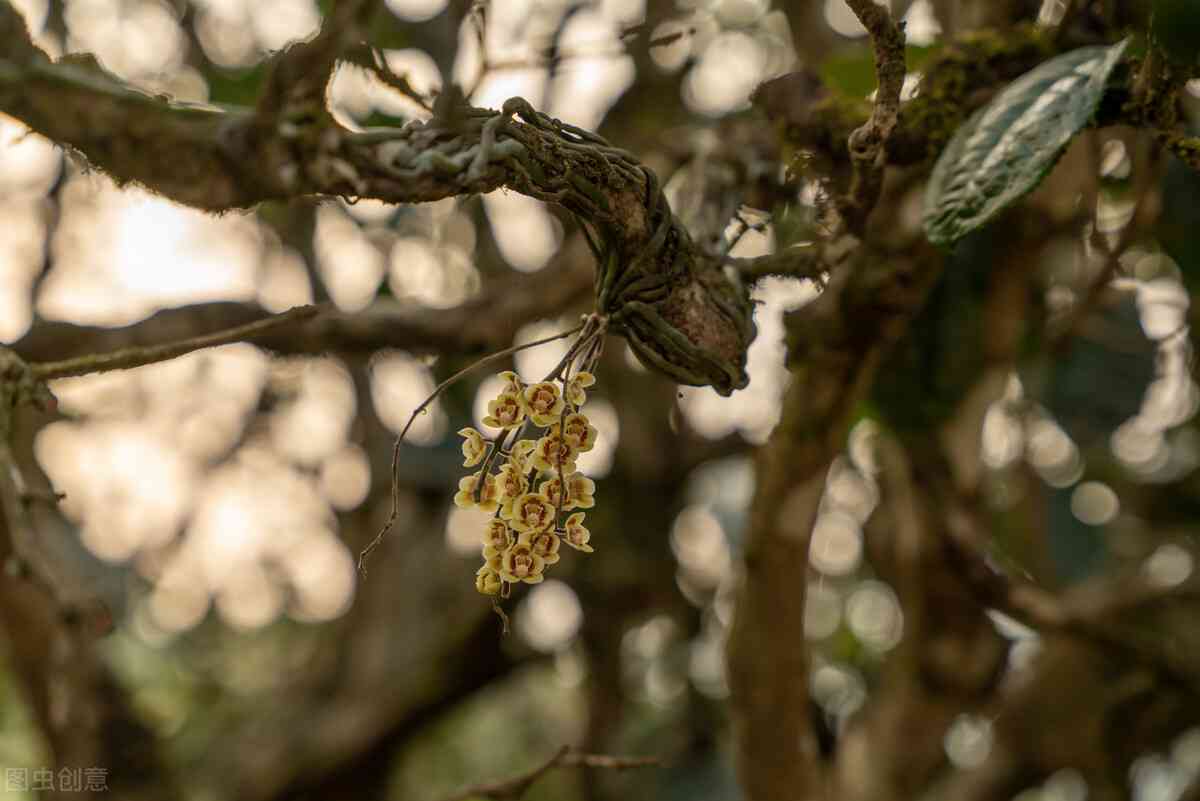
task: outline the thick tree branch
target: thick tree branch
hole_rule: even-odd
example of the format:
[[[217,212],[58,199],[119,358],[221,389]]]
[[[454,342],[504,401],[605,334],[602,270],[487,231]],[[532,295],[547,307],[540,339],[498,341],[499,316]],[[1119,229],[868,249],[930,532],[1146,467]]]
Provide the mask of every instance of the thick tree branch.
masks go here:
[[[27,365],[8,349],[0,349],[0,560],[11,572],[0,585],[0,621],[6,641],[6,652],[29,697],[35,720],[50,745],[54,764],[64,766],[102,766],[109,770],[108,787],[124,799],[151,799],[172,792],[173,782],[161,763],[152,732],[137,719],[128,700],[104,660],[97,641],[112,628],[112,614],[89,583],[78,560],[63,559],[71,546],[82,549],[76,542],[64,543],[58,535],[65,524],[44,476],[22,469],[22,462],[32,462],[31,443],[26,437],[17,448],[17,416],[47,405],[51,397]],[[90,789],[75,794],[61,787],[49,797],[98,798],[108,794]],[[58,530],[50,531],[47,521],[58,524]]]
[[[749,801],[766,801],[786,797],[802,798],[821,783],[820,762],[809,713],[807,646],[802,635],[809,542],[829,467],[844,445],[844,438],[859,401],[864,398],[883,357],[921,305],[941,266],[941,256],[919,247],[909,254],[877,254],[850,236],[821,246],[833,275],[823,295],[790,316],[788,344],[792,382],[785,396],[782,420],[756,460],[757,483],[746,534],[743,577],[728,645],[728,667],[739,769]]]
[[[955,564],[947,558],[941,546],[943,524],[936,499],[928,492],[929,476],[918,446],[927,443],[923,438],[905,445],[889,433],[880,433],[874,449],[882,500],[866,529],[871,568],[894,588],[903,613],[902,640],[888,653],[869,703],[842,731],[835,757],[836,797],[848,801],[916,797],[945,766],[945,735],[955,718],[978,706],[996,687],[1006,662],[1008,646],[972,597]]]
[[[595,134],[541,114],[520,98],[509,99],[500,111],[473,108],[443,92],[431,121],[356,133],[336,124],[315,88],[327,80],[326,68],[341,53],[360,7],[353,2],[327,20],[325,29],[311,42],[296,45],[279,56],[256,112],[191,108],[154,99],[128,89],[98,68],[50,62],[33,48],[12,6],[0,6],[0,31],[11,44],[0,64],[0,107],[57,142],[73,146],[119,181],[135,180],[173,199],[213,211],[248,206],[267,199],[311,195],[367,197],[389,202],[424,202],[505,187],[564,207],[584,221],[598,264],[596,312],[606,316],[646,363],[681,383],[712,386],[724,394],[746,385],[745,352],[755,333],[746,289],[727,275],[718,261],[701,252],[672,213],[654,173]]]

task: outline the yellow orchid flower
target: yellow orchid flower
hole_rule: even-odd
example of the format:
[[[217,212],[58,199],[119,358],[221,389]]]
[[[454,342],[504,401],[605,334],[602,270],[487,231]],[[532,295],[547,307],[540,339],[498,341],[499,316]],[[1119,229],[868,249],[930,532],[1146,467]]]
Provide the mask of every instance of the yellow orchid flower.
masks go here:
[[[565,394],[567,399],[576,409],[585,404],[587,399],[585,388],[594,385],[596,380],[592,373],[585,371],[580,371],[567,382]]]
[[[508,524],[519,533],[544,530],[554,525],[555,511],[541,495],[533,493],[525,493],[514,501],[511,508],[511,517]]]
[[[551,529],[541,531],[533,532],[527,532],[521,535],[519,542],[524,542],[530,546],[534,554],[541,556],[547,566],[559,562],[560,539]]]
[[[488,402],[487,409],[487,414],[482,421],[484,425],[495,428],[508,429],[521,424],[525,420],[526,410],[520,395],[514,392],[504,391],[497,398]]]
[[[566,417],[563,425],[564,439],[575,447],[580,452],[590,451],[594,446],[598,435],[597,429],[591,425],[589,419],[583,413],[574,413]]]
[[[582,524],[586,514],[582,512],[576,512],[568,517],[565,522],[563,539],[567,545],[578,550],[589,553],[595,551],[588,543],[590,539],[590,531]]]
[[[509,455],[509,463],[516,467],[519,472],[527,472],[531,466],[530,459],[536,447],[535,441],[530,439],[524,439],[518,441],[512,445]]]
[[[458,435],[464,437],[462,445],[462,451],[464,458],[463,467],[473,467],[481,463],[485,458],[488,447],[488,442],[481,433],[473,428],[468,427],[457,431]]]
[[[500,576],[503,580],[515,583],[520,582],[532,584],[541,583],[544,579],[543,573],[546,563],[542,557],[534,552],[530,544],[519,542],[502,554]]]
[[[504,521],[494,518],[489,521],[483,532],[482,538],[483,542],[483,555],[485,560],[489,560],[505,551],[515,543],[516,539],[515,535]]]
[[[547,381],[528,386],[524,391],[524,400],[530,416],[534,423],[542,427],[550,426],[558,422],[565,405],[557,384]]]
[[[495,512],[499,507],[498,489],[495,476],[490,474],[485,477],[479,501],[475,501],[475,490],[481,476],[480,472],[460,479],[459,490],[454,497],[454,504],[461,508],[477,508],[486,512]]]
[[[558,473],[561,467],[561,472],[565,474],[576,471],[575,460],[578,454],[575,447],[568,442],[564,440],[557,426],[537,441],[532,460],[533,466],[540,470],[550,473]]]
[[[484,565],[476,572],[476,590],[482,594],[494,596],[500,594],[502,587],[502,580],[500,575],[488,565]]]

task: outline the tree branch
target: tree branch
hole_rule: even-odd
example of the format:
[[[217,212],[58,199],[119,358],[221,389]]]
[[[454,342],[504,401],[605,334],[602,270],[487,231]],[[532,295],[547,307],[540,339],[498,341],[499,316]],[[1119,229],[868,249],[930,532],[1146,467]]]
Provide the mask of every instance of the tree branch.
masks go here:
[[[243,339],[281,355],[368,354],[388,347],[408,351],[471,354],[494,350],[509,345],[521,325],[581,308],[591,295],[593,279],[585,267],[569,256],[563,265],[531,274],[521,274],[488,284],[482,295],[452,309],[407,308],[394,301],[380,300],[366,310],[350,314],[329,310],[281,328],[267,327]],[[233,326],[249,326],[274,317],[254,304],[221,301],[163,310],[132,325],[114,328],[41,321],[10,347],[29,363],[88,359],[90,354],[131,348],[144,349],[158,342],[205,337]]]
[[[324,106],[322,92],[329,67],[351,38],[360,4],[352,1],[331,16],[315,40],[292,47],[278,57],[256,112],[199,108],[154,99],[127,88],[94,65],[86,69],[71,63],[52,63],[32,47],[15,11],[5,3],[0,11],[0,53],[0,107],[53,140],[74,147],[120,182],[134,180],[177,201],[214,211],[243,207],[268,199],[310,195],[364,197],[395,203],[415,203],[506,188],[561,206],[584,220],[598,264],[597,309],[647,364],[683,384],[712,386],[723,395],[746,385],[745,354],[755,332],[748,294],[717,260],[700,251],[672,213],[656,176],[628,153],[595,134],[544,115],[520,98],[510,98],[500,111],[473,108],[444,91],[428,122],[357,132],[340,127]]]
[[[802,798],[821,785],[821,766],[809,712],[807,647],[803,635],[809,543],[830,464],[843,449],[845,435],[859,402],[866,396],[882,359],[922,304],[942,265],[941,256],[917,244],[911,252],[882,254],[848,236],[821,245],[822,261],[829,263],[832,276],[824,294],[788,317],[788,350],[792,381],[784,398],[782,420],[756,458],[757,481],[746,533],[743,576],[727,650],[736,750],[740,773],[748,801],[768,801],[788,797]]]
[[[872,0],[846,0],[848,4],[868,32],[874,52],[876,77],[878,85],[870,118],[850,135],[847,142],[853,168],[851,186],[842,203],[842,215],[851,231],[860,232],[879,197],[885,164],[885,147],[898,121],[901,92],[905,75],[905,38],[903,23],[896,23],[885,6],[878,5]]]
[[[217,332],[170,343],[128,348],[109,353],[87,355],[54,362],[47,362],[31,365],[32,374],[39,381],[121,369],[127,369],[176,358],[196,350],[250,340],[265,333],[313,319],[322,309],[317,306],[301,306],[263,319]]]
[[[8,349],[0,348],[0,562],[13,571],[0,584],[0,619],[11,664],[29,696],[34,717],[50,746],[55,765],[121,767],[108,778],[112,789],[122,798],[149,799],[172,793],[174,783],[163,767],[151,731],[137,719],[123,690],[114,679],[98,648],[98,640],[112,629],[113,614],[86,576],[84,564],[64,558],[70,549],[84,549],[74,538],[68,545],[47,522],[65,527],[43,476],[32,477],[23,471],[16,451],[17,415],[44,404],[49,395],[28,365]],[[21,457],[31,463],[31,439],[21,438]],[[81,789],[76,797],[97,799],[106,794]]]
[[[775,276],[801,278],[823,283],[828,274],[828,268],[820,258],[820,249],[814,245],[810,244],[806,246],[794,246],[775,253],[753,258],[726,258],[726,263],[732,265],[745,282],[752,283],[764,277]]]
[[[1121,622],[1120,614],[1172,601],[1200,599],[1200,583],[1193,579],[1172,588],[1157,587],[1140,580],[1084,586],[1061,597],[1028,580],[999,572],[988,563],[974,512],[961,502],[949,505],[946,546],[962,570],[962,574],[983,605],[993,607],[1041,632],[1057,632],[1091,641],[1159,671],[1167,679],[1200,693],[1200,664],[1182,657],[1156,634]]]
[[[657,757],[621,757],[574,752],[567,746],[562,746],[556,753],[540,765],[527,772],[501,780],[472,785],[442,800],[445,801],[466,801],[473,798],[488,798],[497,801],[516,801],[524,796],[531,786],[552,770],[561,767],[583,767],[618,770],[657,766],[662,763]]]
[[[867,526],[865,543],[872,571],[895,589],[902,613],[902,639],[887,655],[868,703],[841,731],[834,761],[836,780],[833,796],[843,801],[917,797],[945,767],[945,735],[955,718],[976,706],[994,690],[1007,660],[1008,646],[973,599],[959,572],[940,546],[943,526],[936,501],[930,494],[924,437],[907,443],[885,431],[876,437],[875,457],[881,502]]]

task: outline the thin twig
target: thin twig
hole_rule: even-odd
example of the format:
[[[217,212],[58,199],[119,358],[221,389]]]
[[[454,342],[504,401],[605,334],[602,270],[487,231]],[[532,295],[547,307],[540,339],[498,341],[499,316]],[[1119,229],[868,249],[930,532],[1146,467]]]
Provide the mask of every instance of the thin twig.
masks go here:
[[[196,350],[244,341],[280,327],[310,320],[322,312],[322,306],[299,306],[274,316],[211,334],[160,345],[126,348],[106,354],[91,354],[61,361],[39,363],[30,365],[33,376],[41,381],[107,371],[132,368],[173,359]]]
[[[550,67],[556,67],[567,61],[587,59],[617,59],[629,56],[632,49],[628,46],[610,47],[605,43],[582,43],[574,49],[564,52],[559,52],[553,47],[542,48],[531,57],[517,58],[500,61],[489,61],[484,65],[488,71],[501,71]],[[668,46],[696,33],[696,27],[690,27],[645,40],[645,46],[648,50]],[[632,33],[622,35],[622,39],[638,34],[635,29]]]
[[[661,760],[656,757],[623,757],[575,752],[568,746],[563,746],[547,760],[530,771],[508,778],[469,786],[441,801],[466,801],[473,798],[483,798],[498,801],[515,801],[523,796],[531,786],[553,769],[561,767],[584,767],[617,770],[661,766]]]
[[[368,554],[378,546],[391,528],[399,515],[399,462],[402,443],[406,435],[418,416],[447,388],[474,370],[521,351],[571,336],[582,330],[586,324],[581,324],[567,331],[525,344],[508,348],[483,357],[457,372],[439,384],[430,396],[415,408],[393,445],[391,470],[392,490],[392,507],[388,519],[378,534],[359,554],[358,569],[365,576],[365,560]]]
[[[842,205],[843,218],[851,231],[860,232],[879,197],[885,163],[885,145],[897,123],[902,89],[906,71],[905,50],[906,43],[903,23],[897,23],[887,9],[871,0],[846,0],[848,5],[868,32],[875,55],[875,71],[878,85],[870,119],[849,135],[848,146],[853,166],[853,174],[849,191]]]
[[[432,106],[429,100],[413,87],[407,76],[394,72],[381,52],[376,48],[363,44],[349,50],[344,57],[347,61],[372,73],[386,86],[395,90],[421,107],[424,111],[432,113]]]

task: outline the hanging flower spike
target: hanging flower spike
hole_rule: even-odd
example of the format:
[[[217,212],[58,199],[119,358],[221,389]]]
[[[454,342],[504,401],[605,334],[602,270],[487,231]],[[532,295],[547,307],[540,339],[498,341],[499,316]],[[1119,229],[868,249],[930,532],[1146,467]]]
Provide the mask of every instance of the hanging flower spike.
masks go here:
[[[490,474],[485,478],[479,502],[475,502],[475,490],[481,475],[479,472],[460,479],[459,490],[454,497],[454,504],[461,508],[477,508],[486,512],[495,512],[499,507],[498,489],[495,476]]]
[[[567,545],[578,550],[589,553],[595,551],[588,543],[590,539],[590,531],[582,524],[586,514],[582,512],[576,512],[568,517],[565,522],[563,538]]]
[[[595,377],[590,372],[584,371],[580,371],[567,382],[565,393],[568,401],[577,409],[586,403],[587,397],[584,389],[595,384]]]
[[[541,583],[544,579],[543,573],[546,565],[544,558],[534,552],[529,544],[520,541],[502,554],[500,577],[505,581],[516,583],[521,582],[532,584]]]
[[[491,559],[505,551],[516,542],[516,537],[503,520],[494,518],[489,521],[483,532],[482,538],[483,544],[483,556],[491,565]]]
[[[555,512],[542,495],[531,493],[525,493],[513,502],[510,524],[513,529],[522,534],[528,532],[537,532],[551,527],[554,522]]]
[[[529,439],[522,439],[512,445],[509,452],[509,462],[521,472],[527,472],[531,466],[531,458],[536,446],[536,441]]]
[[[525,420],[526,412],[520,393],[505,390],[495,399],[488,402],[487,408],[488,414],[482,420],[484,425],[495,428],[508,429],[521,424]]]
[[[590,451],[594,447],[598,434],[597,429],[591,425],[586,415],[579,413],[569,414],[565,419],[563,427],[564,439],[580,452]]]
[[[510,461],[502,466],[497,476],[499,489],[500,513],[504,519],[512,519],[512,507],[515,500],[528,491],[529,482],[524,473],[524,469]]]
[[[521,535],[520,541],[528,544],[534,553],[542,558],[547,566],[557,563],[560,558],[559,554],[560,540],[551,529],[541,531],[535,532],[527,532]]]
[[[568,442],[564,441],[556,425],[544,436],[537,441],[532,460],[533,466],[540,470],[550,473],[557,473],[560,469],[563,474],[574,472],[576,468],[575,461],[578,451]]]
[[[461,446],[464,459],[463,467],[473,467],[482,462],[486,455],[488,446],[488,442],[481,433],[470,427],[461,429],[457,433],[465,439]]]
[[[548,381],[544,381],[527,387],[524,392],[524,399],[530,416],[537,426],[548,427],[558,422],[565,405],[557,384]]]
[[[502,580],[498,572],[488,565],[483,565],[477,572],[475,585],[478,592],[482,594],[492,596],[500,594],[502,587]]]

